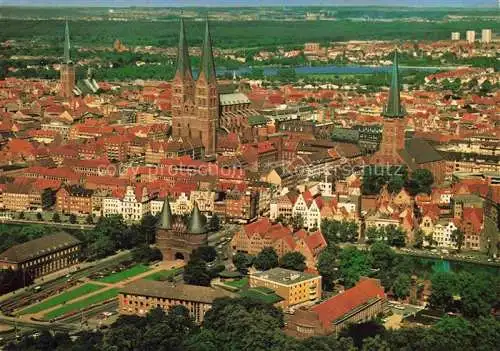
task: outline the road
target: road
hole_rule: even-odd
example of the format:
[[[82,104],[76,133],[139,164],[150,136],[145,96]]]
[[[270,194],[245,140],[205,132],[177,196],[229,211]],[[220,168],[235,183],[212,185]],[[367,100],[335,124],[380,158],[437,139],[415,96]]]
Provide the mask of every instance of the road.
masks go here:
[[[0,310],[5,311],[13,310],[20,307],[23,299],[29,299],[29,301],[33,301],[40,300],[57,291],[68,284],[66,276],[62,276],[53,280],[40,284],[41,288],[40,292],[34,292],[29,288],[22,289],[14,294],[10,294],[9,298],[4,298],[0,305]],[[108,267],[114,266],[131,258],[131,253],[128,251],[123,251],[109,258],[100,261],[91,266],[73,273],[71,275],[72,282],[74,282],[91,274],[102,270]]]

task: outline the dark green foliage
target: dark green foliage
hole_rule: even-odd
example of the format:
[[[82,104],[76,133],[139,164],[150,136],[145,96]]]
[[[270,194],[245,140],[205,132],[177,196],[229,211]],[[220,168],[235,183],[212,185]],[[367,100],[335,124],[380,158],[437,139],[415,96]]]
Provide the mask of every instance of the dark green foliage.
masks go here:
[[[277,267],[279,262],[278,261],[278,256],[275,251],[272,247],[265,247],[255,258],[253,263],[255,268],[259,270],[269,270],[269,269]]]
[[[340,275],[347,289],[354,286],[361,276],[368,276],[370,272],[370,267],[369,256],[365,253],[357,249],[356,247],[351,246],[345,248],[341,251],[339,256],[340,262],[339,269]]]
[[[322,278],[323,289],[332,291],[334,287],[335,280],[339,278],[338,264],[337,261],[339,254],[339,248],[333,245],[329,245],[328,247],[319,254],[317,265],[317,269],[320,274]]]
[[[400,247],[404,247],[406,242],[406,232],[402,228],[391,225],[386,226],[378,228],[374,227],[370,227],[366,230],[365,234],[367,238],[367,243],[372,243],[381,241],[386,243],[391,246]]]
[[[72,214],[70,214],[69,217],[69,221],[71,224],[75,224],[77,222],[77,218],[76,215]]]
[[[279,266],[283,268],[288,269],[299,271],[304,271],[306,268],[305,257],[299,252],[289,252],[282,256],[279,260]]]
[[[244,275],[246,275],[248,271],[248,267],[252,265],[252,259],[247,255],[241,252],[238,252],[233,256],[232,261],[237,271]]]
[[[372,165],[364,168],[362,188],[363,195],[371,195],[378,194],[383,186],[387,184],[389,192],[393,193],[400,191],[407,180],[407,169],[402,166],[384,166]]]
[[[132,250],[132,258],[135,262],[147,264],[151,262],[157,261],[161,261],[162,260],[162,256],[161,251],[157,248],[153,248],[147,245],[140,245]]]
[[[205,286],[210,286],[211,277],[210,273],[207,268],[205,261],[195,255],[191,257],[184,269],[184,282],[187,284]]]
[[[352,221],[342,221],[330,220],[326,219],[321,222],[321,231],[329,244],[349,242],[353,243],[358,240],[358,231],[359,227],[357,223]]]
[[[370,321],[351,325],[348,328],[343,330],[340,334],[341,336],[352,339],[355,346],[359,348],[363,347],[363,341],[367,338],[373,337],[381,335],[385,332],[385,328],[381,324],[374,321]]]
[[[210,262],[214,261],[217,257],[217,253],[214,247],[208,246],[203,246],[193,251],[192,257],[193,256],[195,256],[206,262]]]
[[[14,271],[10,269],[2,269],[0,272],[0,295],[10,292],[31,284],[34,280],[28,274],[24,274],[22,271],[18,270]]]
[[[420,193],[424,193],[431,194],[431,187],[434,182],[434,178],[432,173],[426,169],[418,169],[411,173],[411,177],[406,183],[405,187],[409,194],[413,196]]]
[[[62,221],[61,220],[59,213],[55,212],[52,217],[52,221],[57,223]]]

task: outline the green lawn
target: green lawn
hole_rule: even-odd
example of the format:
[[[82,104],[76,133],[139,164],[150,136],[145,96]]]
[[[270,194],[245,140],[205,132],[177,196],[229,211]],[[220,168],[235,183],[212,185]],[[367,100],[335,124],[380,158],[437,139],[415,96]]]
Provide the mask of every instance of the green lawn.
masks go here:
[[[72,312],[77,312],[82,309],[101,302],[114,298],[118,295],[120,289],[116,288],[112,288],[103,292],[75,302],[70,304],[65,305],[61,307],[51,311],[43,316],[43,320],[49,320],[59,317]]]
[[[183,268],[173,268],[175,269],[166,270],[162,270],[151,274],[143,278],[149,280],[161,281],[165,281],[174,276],[183,270]]]
[[[56,306],[67,302],[82,296],[99,290],[105,287],[91,283],[87,283],[74,289],[70,290],[48,299],[38,304],[32,306],[21,311],[20,314],[30,314],[37,313],[42,311]]]
[[[145,265],[139,264],[120,272],[115,273],[103,278],[99,279],[98,281],[106,283],[116,283],[135,276],[145,272],[149,271],[151,268]]]
[[[271,289],[256,287],[258,288],[253,288],[245,290],[243,290],[238,294],[243,297],[247,297],[261,301],[265,303],[274,304],[284,299],[275,293]]]
[[[238,280],[229,281],[223,283],[232,287],[234,287],[240,289],[248,285],[248,277],[243,278]]]

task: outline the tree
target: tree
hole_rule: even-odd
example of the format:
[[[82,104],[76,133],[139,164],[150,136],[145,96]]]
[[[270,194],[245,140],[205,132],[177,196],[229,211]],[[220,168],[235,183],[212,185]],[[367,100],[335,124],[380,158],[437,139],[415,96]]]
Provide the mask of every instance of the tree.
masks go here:
[[[210,285],[211,278],[206,266],[206,262],[196,256],[191,257],[184,269],[184,275],[183,275],[185,283],[193,285],[206,286]]]
[[[339,278],[338,266],[336,262],[339,252],[338,247],[330,245],[320,253],[318,259],[317,265],[317,269],[320,274],[322,278],[323,289],[331,291],[334,288],[335,280]]]
[[[53,214],[52,221],[57,223],[62,221],[61,220],[59,213],[56,212]]]
[[[458,252],[460,252],[462,247],[464,243],[465,235],[463,231],[459,228],[456,229],[451,232],[451,238],[452,242],[456,245]]]
[[[420,193],[424,193],[431,194],[431,187],[434,182],[434,178],[432,172],[426,169],[417,169],[412,173],[410,178],[405,186],[410,195],[414,196]]]
[[[94,224],[93,223],[93,217],[90,213],[86,218],[86,223],[90,225]]]
[[[300,215],[294,216],[292,217],[290,221],[291,226],[292,226],[294,231],[296,231],[304,227],[304,221],[303,217],[299,214]]]
[[[156,229],[156,225],[158,221],[158,217],[154,216],[149,213],[148,213],[142,217],[138,230],[141,235],[141,241],[144,242],[144,241],[149,244],[153,244],[155,240]]]
[[[19,219],[23,220],[24,218],[25,220],[25,216],[24,212],[20,212],[19,215]]]
[[[216,232],[220,230],[220,220],[217,214],[213,214],[213,215],[210,219],[209,223],[209,227],[211,231]]]
[[[148,264],[151,262],[158,261],[162,259],[162,255],[160,250],[157,248],[152,248],[148,245],[142,245],[137,247],[132,250],[132,259],[136,262],[145,263],[143,264]]]
[[[72,214],[70,214],[69,217],[69,221],[71,224],[75,224],[77,221],[76,215]]]
[[[247,256],[247,255],[241,252],[238,252],[233,256],[232,261],[237,271],[244,275],[246,275],[248,271],[248,267],[250,264],[249,260]]]
[[[299,271],[303,271],[306,269],[305,256],[303,255],[299,252],[289,252],[282,256],[279,261],[279,266],[283,268],[288,269]]]
[[[385,232],[385,237],[389,245],[397,247],[403,247],[405,246],[406,238],[406,234],[404,230],[400,227],[397,227],[393,225],[389,225],[384,228]]]
[[[330,243],[352,242],[356,242],[358,239],[358,230],[359,228],[357,223],[353,221],[343,221],[329,220],[327,219],[322,221],[321,226],[321,231],[325,236],[326,240]]]
[[[374,226],[371,226],[366,229],[365,234],[367,240],[366,240],[368,244],[374,243],[380,240],[381,238],[381,232],[378,228]]]
[[[55,193],[53,190],[49,189],[45,189],[42,193],[41,195],[42,207],[44,209],[46,209],[52,206],[55,202],[56,198]]]
[[[278,261],[278,256],[273,247],[266,247],[261,250],[261,251],[256,257],[254,261],[254,267],[259,270],[269,270],[269,269],[277,267],[279,262]]]
[[[38,221],[43,221],[43,217],[41,213],[39,212],[37,212],[36,217]]]
[[[340,255],[340,268],[339,266],[340,275],[344,282],[344,285],[348,288],[352,287],[357,283],[361,276],[367,276],[370,270],[369,260],[368,256],[363,252],[352,246],[350,246],[341,250]]]
[[[208,246],[202,246],[193,251],[192,256],[195,256],[206,262],[210,262],[214,261],[217,257],[217,252],[214,247]]]
[[[425,238],[425,234],[422,229],[418,228],[414,233],[413,247],[418,249],[422,249],[424,240]]]
[[[446,310],[450,308],[452,304],[453,300],[453,296],[455,292],[456,288],[456,281],[454,273],[448,272],[438,272],[433,274],[431,278],[431,294],[429,300],[431,307],[437,309]]]
[[[405,298],[409,296],[411,284],[411,277],[407,274],[399,274],[394,281],[392,287],[393,292],[396,297],[400,299]]]

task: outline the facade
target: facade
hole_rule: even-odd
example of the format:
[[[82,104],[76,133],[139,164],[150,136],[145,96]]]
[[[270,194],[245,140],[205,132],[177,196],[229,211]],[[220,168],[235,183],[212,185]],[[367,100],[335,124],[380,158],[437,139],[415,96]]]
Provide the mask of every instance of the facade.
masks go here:
[[[490,29],[482,29],[482,35],[481,39],[482,43],[488,44],[489,43],[492,41],[492,30]]]
[[[303,230],[294,233],[288,228],[280,224],[273,224],[266,218],[262,218],[254,222],[246,225],[232,237],[231,246],[233,250],[246,253],[255,256],[266,247],[272,247],[280,257],[290,252],[299,252],[304,255],[306,266],[311,270],[315,270],[318,256],[323,249],[327,246],[325,238],[320,231],[310,232]]]
[[[75,86],[75,81],[76,77],[75,72],[75,67],[73,63],[70,58],[70,46],[69,29],[68,22],[66,22],[65,32],[64,55],[64,61],[61,65],[60,70],[60,95],[64,98],[69,98],[73,96],[73,90]]]
[[[344,328],[350,324],[355,324],[370,320],[387,311],[387,299],[383,288],[379,280],[362,277],[360,281],[352,288],[330,298],[312,307],[298,309],[290,318],[285,328],[285,333],[298,338],[307,338],[313,336],[319,336],[333,333],[337,334]]]
[[[392,78],[387,105],[384,107],[383,116],[384,117],[382,138],[379,149],[372,157],[372,163],[377,164],[395,165],[401,163],[401,158],[398,152],[404,148],[405,136],[405,127],[406,123],[404,118],[407,114],[401,104],[400,95],[400,84],[398,64],[398,54],[396,50],[394,56],[392,74]]]
[[[146,186],[127,186],[125,192],[122,197],[107,196],[102,199],[102,215],[106,217],[114,215],[122,215],[125,221],[140,221],[143,217],[145,215],[151,211],[150,202],[151,204],[151,197]]]
[[[459,41],[460,39],[460,32],[452,32],[451,35],[451,40],[454,41]]]
[[[56,211],[68,214],[82,215],[83,214],[92,214],[92,200],[93,190],[87,189],[82,187],[78,185],[71,185],[61,188],[56,194]]]
[[[219,121],[219,99],[211,39],[208,23],[207,20],[204,40],[202,48],[201,67],[198,79],[195,83],[192,74],[187,42],[185,34],[183,21],[181,18],[181,23],[178,52],[176,73],[172,83],[172,137],[193,138],[201,140],[207,155],[214,155],[216,148],[216,133]]]
[[[313,304],[321,299],[321,276],[316,274],[300,272],[281,268],[274,268],[270,270],[250,275],[249,284],[251,288],[262,287],[274,290],[276,294],[284,299],[278,304],[285,309],[294,308]]]
[[[189,313],[196,323],[201,324],[203,321],[205,313],[210,309],[215,299],[228,296],[228,294],[221,290],[216,290],[209,287],[182,284],[178,285],[166,282],[153,281],[144,279],[126,285],[120,292],[118,297],[120,314],[144,316],[152,309],[159,307],[166,312],[172,307],[180,305],[186,307],[189,311]]]
[[[182,218],[177,216],[174,219],[170,206],[169,200],[165,199],[156,234],[156,242],[163,256],[163,260],[169,260],[182,259],[187,262],[193,250],[208,244],[208,231],[206,222],[206,218],[200,211],[196,203],[190,216],[188,226],[184,223]]]
[[[73,265],[79,263],[81,241],[66,233],[60,233],[43,237],[13,246],[0,254],[0,269],[5,269],[22,270],[33,279],[46,275]]]
[[[474,30],[470,30],[466,31],[466,38],[467,42],[472,44],[473,43],[475,42],[475,34],[476,34]]]

